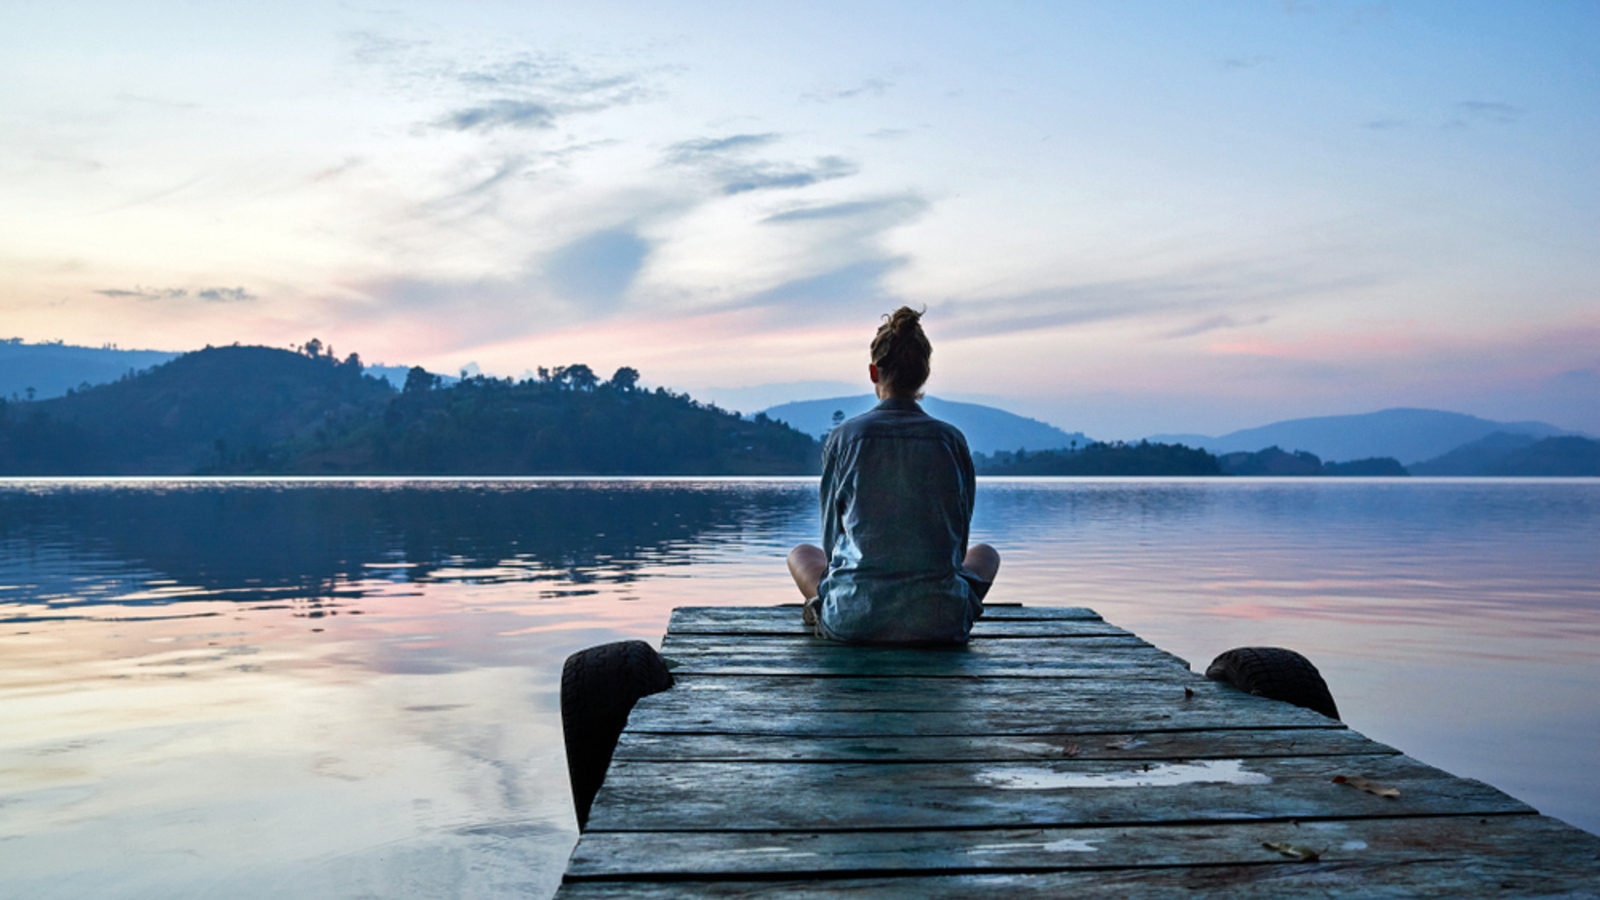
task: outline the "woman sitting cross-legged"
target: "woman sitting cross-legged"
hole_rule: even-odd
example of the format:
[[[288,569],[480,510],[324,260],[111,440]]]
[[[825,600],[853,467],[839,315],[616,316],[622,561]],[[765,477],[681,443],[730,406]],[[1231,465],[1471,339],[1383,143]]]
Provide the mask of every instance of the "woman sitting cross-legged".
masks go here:
[[[868,372],[881,402],[873,409],[836,427],[825,444],[820,495],[823,547],[801,543],[788,556],[788,568],[807,601],[804,616],[820,636],[842,641],[872,643],[965,643],[999,567],[999,554],[987,544],[968,545],[976,488],[974,466],[964,437],[958,429],[923,412],[917,402],[930,371],[931,346],[921,327],[919,313],[904,306],[888,316],[872,341]]]

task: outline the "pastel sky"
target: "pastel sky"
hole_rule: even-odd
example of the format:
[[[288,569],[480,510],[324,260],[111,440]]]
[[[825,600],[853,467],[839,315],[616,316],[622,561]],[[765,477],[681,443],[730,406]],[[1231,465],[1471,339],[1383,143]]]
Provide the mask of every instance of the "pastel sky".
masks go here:
[[[314,337],[369,361],[516,376],[542,365],[637,366],[646,379],[747,410],[788,399],[865,392],[866,343],[882,314],[902,303],[926,307],[938,396],[987,401],[1101,438],[1235,430],[1284,418],[1423,406],[1600,431],[1600,2],[808,2],[96,3],[67,1],[0,5],[0,337],[175,350],[238,342],[285,346]]]

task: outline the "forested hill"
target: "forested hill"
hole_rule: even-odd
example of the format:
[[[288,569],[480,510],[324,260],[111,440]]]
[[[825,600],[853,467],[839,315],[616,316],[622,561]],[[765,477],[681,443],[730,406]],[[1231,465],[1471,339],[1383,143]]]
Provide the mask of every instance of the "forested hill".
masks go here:
[[[666,390],[647,391],[637,388],[638,372],[626,367],[604,382],[583,364],[541,371],[541,377],[520,382],[477,377],[444,388],[438,377],[414,368],[403,392],[365,374],[355,354],[340,362],[313,340],[301,353],[265,347],[208,347],[114,382],[41,402],[0,401],[0,475],[360,474],[771,474],[815,472],[819,449],[813,438],[761,417],[753,422]]]

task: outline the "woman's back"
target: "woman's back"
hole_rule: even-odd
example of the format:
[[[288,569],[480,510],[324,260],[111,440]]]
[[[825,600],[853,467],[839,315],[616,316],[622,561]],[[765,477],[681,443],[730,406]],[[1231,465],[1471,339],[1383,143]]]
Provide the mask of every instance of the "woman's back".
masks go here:
[[[975,493],[975,474],[965,439],[957,428],[926,415],[914,401],[893,397],[837,428],[826,443],[820,502],[829,568],[819,587],[823,632],[833,638],[857,641],[964,641],[979,608],[969,582],[961,575]]]

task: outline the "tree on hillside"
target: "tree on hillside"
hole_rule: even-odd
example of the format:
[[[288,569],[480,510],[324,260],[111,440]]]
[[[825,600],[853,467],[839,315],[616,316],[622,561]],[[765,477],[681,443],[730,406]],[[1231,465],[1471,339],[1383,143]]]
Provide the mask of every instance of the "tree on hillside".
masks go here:
[[[408,372],[402,391],[406,394],[419,394],[435,389],[440,385],[441,377],[428,372],[420,366],[413,366]]]
[[[571,365],[558,367],[550,372],[549,380],[561,388],[582,391],[592,391],[599,385],[599,378],[587,364],[573,364]]]
[[[640,377],[639,371],[633,367],[623,366],[616,370],[608,383],[610,387],[618,391],[627,392],[635,390]]]

